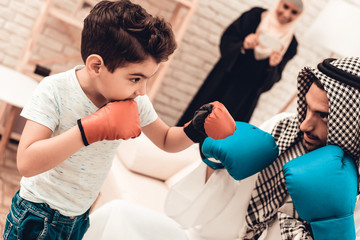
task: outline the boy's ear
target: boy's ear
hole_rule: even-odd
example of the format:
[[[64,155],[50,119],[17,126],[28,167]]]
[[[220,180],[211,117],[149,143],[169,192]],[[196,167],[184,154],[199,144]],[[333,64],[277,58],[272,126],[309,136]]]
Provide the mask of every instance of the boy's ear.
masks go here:
[[[90,76],[94,76],[94,77],[100,74],[100,70],[104,65],[104,64],[103,60],[101,56],[97,54],[91,54],[91,55],[87,57],[85,65],[86,65],[86,68]]]

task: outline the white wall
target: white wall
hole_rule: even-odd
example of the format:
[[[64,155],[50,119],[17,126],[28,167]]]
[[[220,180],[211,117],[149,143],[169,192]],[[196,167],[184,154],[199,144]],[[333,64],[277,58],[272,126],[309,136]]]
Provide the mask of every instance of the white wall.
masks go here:
[[[165,122],[171,125],[175,124],[219,57],[219,43],[220,37],[225,28],[243,12],[254,6],[269,7],[273,1],[263,0],[200,0],[200,4],[180,46],[176,51],[175,55],[161,87],[153,102],[156,109]],[[284,71],[282,80],[278,83],[268,92],[263,94],[251,120],[253,124],[258,125],[279,111],[296,91],[296,79],[298,71],[305,66],[314,66],[324,58],[329,56],[331,52],[319,46],[314,46],[302,40],[301,38],[324,6],[330,0],[317,0],[311,2],[307,9],[296,30],[296,35],[300,43],[296,57],[288,63]],[[42,4],[43,0],[0,0],[0,64],[15,68],[27,38],[30,34],[31,28]],[[76,54],[79,50],[78,46],[68,36],[63,26],[55,19],[50,17],[47,21],[39,42],[36,46],[34,56],[51,57],[66,54]],[[134,0],[134,2],[139,3],[154,15],[161,15],[168,20],[175,5],[175,0]],[[72,61],[60,64],[46,64],[55,72],[64,71],[82,62]],[[66,10],[72,10],[77,0],[54,0],[55,4]],[[360,6],[358,0],[343,0],[355,4]],[[287,111],[296,111],[293,103]]]

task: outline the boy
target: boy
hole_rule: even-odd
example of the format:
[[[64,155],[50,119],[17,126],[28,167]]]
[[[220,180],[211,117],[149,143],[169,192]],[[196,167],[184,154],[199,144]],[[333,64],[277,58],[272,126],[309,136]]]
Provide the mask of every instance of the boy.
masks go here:
[[[207,135],[216,138],[225,138],[235,131],[235,123],[223,105],[217,102],[202,107],[195,116],[196,121],[192,121],[183,128],[169,127],[158,117],[146,95],[146,81],[156,73],[160,62],[166,61],[176,48],[174,37],[170,26],[163,20],[152,16],[139,6],[127,0],[115,1],[102,1],[95,6],[85,20],[82,33],[81,54],[86,66],[78,66],[71,70],[45,78],[34,93],[31,100],[21,113],[27,120],[18,148],[17,162],[18,170],[23,176],[20,189],[14,197],[4,232],[4,239],[81,239],[89,226],[88,213],[112,164],[112,159],[120,140],[138,137],[142,131],[161,149],[171,152],[181,151],[195,142],[201,142]]]

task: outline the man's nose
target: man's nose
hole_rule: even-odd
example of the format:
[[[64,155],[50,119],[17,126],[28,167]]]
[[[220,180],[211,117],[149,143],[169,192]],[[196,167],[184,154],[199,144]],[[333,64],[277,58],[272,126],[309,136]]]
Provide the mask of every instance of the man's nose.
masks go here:
[[[303,132],[311,132],[314,128],[314,123],[312,115],[307,113],[305,118],[303,122],[300,125],[300,130]]]

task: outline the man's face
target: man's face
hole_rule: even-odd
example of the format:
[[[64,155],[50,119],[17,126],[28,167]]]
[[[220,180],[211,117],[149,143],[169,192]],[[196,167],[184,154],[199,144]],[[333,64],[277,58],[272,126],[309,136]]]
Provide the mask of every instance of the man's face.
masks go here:
[[[311,151],[326,145],[327,141],[328,127],[329,103],[326,92],[313,83],[305,96],[307,107],[306,115],[305,120],[301,123],[300,128],[303,134],[303,144],[308,151]]]

